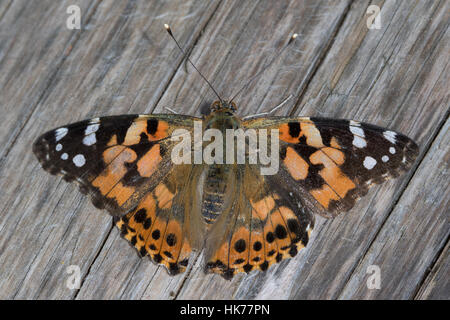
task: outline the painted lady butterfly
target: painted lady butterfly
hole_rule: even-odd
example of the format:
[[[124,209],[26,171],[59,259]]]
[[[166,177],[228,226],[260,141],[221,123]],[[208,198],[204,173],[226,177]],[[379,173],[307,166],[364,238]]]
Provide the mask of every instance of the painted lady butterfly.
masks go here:
[[[228,279],[238,272],[249,272],[256,269],[264,271],[271,265],[287,258],[294,257],[300,249],[306,246],[314,225],[314,213],[329,218],[353,207],[357,199],[366,194],[369,187],[396,176],[411,167],[418,153],[418,147],[411,139],[399,133],[372,125],[350,120],[298,117],[260,117],[244,120],[235,115],[236,107],[232,102],[220,101],[214,103],[212,112],[202,118],[173,114],[109,116],[82,121],[47,132],[34,143],[33,150],[43,168],[53,174],[61,174],[66,181],[77,181],[83,193],[89,194],[94,205],[99,208],[105,208],[112,216],[123,237],[135,247],[141,256],[150,256],[154,262],[164,265],[172,275],[183,272],[186,268],[191,251],[205,249],[205,271],[219,274]],[[174,164],[170,156],[176,142],[170,138],[175,129],[184,129],[193,134],[195,121],[202,121],[204,130],[215,127],[224,133],[226,129],[279,129],[279,171],[274,175],[261,175],[257,164]]]

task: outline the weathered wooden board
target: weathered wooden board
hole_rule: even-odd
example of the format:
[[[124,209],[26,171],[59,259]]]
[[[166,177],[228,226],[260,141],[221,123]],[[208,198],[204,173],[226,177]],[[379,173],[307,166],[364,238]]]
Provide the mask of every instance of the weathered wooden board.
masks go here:
[[[450,262],[450,246],[448,241],[447,244],[442,253],[439,259],[433,267],[421,288],[415,298],[418,299],[448,299],[448,294],[450,291],[450,282],[449,278]]]
[[[4,1],[0,7],[0,35],[1,39],[0,46],[0,105],[7,119],[0,129],[0,156],[4,158],[30,118],[38,103],[45,97],[55,80],[57,72],[67,57],[68,49],[77,42],[80,32],[68,30],[65,26],[67,17],[66,8],[71,4],[79,5],[87,21],[97,5],[94,1],[77,1],[67,2],[61,1],[56,4],[51,1],[16,1],[12,2]]]
[[[448,271],[448,126],[445,121],[449,114],[449,3],[420,1],[305,1],[150,1],[89,1],[51,2],[18,0],[13,2],[0,2],[0,107],[9,120],[0,129],[0,246],[0,298],[101,299],[176,299],[366,298],[449,298]],[[138,256],[111,225],[111,217],[97,209],[72,185],[42,171],[29,148],[37,135],[56,126],[82,119],[106,114],[164,112],[166,106],[185,114],[200,115],[200,106],[215,99],[213,93],[189,65],[185,68],[180,53],[162,28],[162,23],[170,23],[182,46],[190,51],[190,57],[223,98],[229,98],[278,51],[293,31],[300,36],[266,72],[235,98],[239,114],[246,115],[269,110],[292,93],[293,97],[278,114],[295,114],[351,118],[393,128],[413,137],[421,147],[420,158],[415,168],[401,178],[373,189],[353,210],[329,221],[319,217],[310,244],[293,259],[262,273],[253,272],[227,281],[217,276],[203,274],[201,255],[185,274],[171,277],[161,268]],[[69,30],[65,27],[66,7],[78,3],[82,12],[82,31]],[[368,290],[366,268],[372,264],[380,265],[383,281],[380,290]],[[381,29],[369,30],[366,25],[368,4],[377,4],[381,9]],[[81,270],[82,282],[80,290],[68,290],[66,267],[77,264]]]

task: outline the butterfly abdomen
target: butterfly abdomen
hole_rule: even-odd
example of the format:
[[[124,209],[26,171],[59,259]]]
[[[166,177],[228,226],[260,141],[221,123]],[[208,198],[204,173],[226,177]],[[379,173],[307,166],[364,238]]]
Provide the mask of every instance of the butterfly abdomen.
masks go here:
[[[230,165],[212,165],[207,169],[205,181],[204,183],[203,194],[202,215],[204,220],[208,225],[214,223],[219,216],[222,211],[225,200],[225,196],[228,178],[227,177],[230,172]]]

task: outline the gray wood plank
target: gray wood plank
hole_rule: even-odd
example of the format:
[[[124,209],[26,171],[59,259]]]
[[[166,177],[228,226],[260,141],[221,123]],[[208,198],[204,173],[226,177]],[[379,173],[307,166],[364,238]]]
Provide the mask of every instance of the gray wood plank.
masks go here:
[[[425,300],[423,299],[428,299],[450,300],[450,281],[449,277],[450,263],[450,242],[448,242],[442,253],[440,257],[428,275],[415,298]]]
[[[56,4],[52,1],[23,1],[3,2],[0,8],[0,36],[2,40],[0,44],[0,104],[2,112],[6,115],[7,119],[0,129],[0,160],[9,152],[11,145],[17,138],[37,104],[47,92],[48,87],[55,80],[55,75],[61,64],[66,58],[66,52],[78,39],[79,32],[66,29],[66,22],[67,16],[66,9],[69,5],[78,5],[85,19],[89,19],[98,2],[89,0],[78,0],[74,1],[60,1]]]
[[[414,175],[405,192],[399,200],[394,210],[385,223],[368,251],[350,278],[339,298],[346,299],[381,299],[385,298],[408,299],[413,298],[418,289],[424,276],[445,244],[450,234],[448,209],[450,205],[448,194],[450,187],[449,168],[450,146],[450,120],[449,118]],[[368,276],[367,272],[369,265],[376,265],[380,270],[381,281],[379,289],[369,289],[366,282]],[[449,291],[442,293],[441,299],[448,299]],[[448,268],[447,277],[442,278],[448,290]]]
[[[1,146],[0,151],[0,185],[2,190],[0,216],[0,268],[2,272],[0,279],[0,298],[12,298],[23,285],[28,272],[32,266],[34,257],[57,224],[49,222],[60,198],[49,199],[46,203],[46,193],[54,191],[58,183],[44,190],[33,203],[34,191],[41,189],[29,183],[32,176],[31,171],[38,168],[31,154],[32,131],[27,132],[30,136],[18,138],[30,118],[33,111],[48,89],[66,56],[68,48],[76,43],[79,31],[69,31],[66,27],[66,8],[71,4],[78,5],[88,21],[90,16],[95,10],[96,1],[82,1],[60,2],[56,5],[50,1],[33,2],[23,1],[15,1],[10,4],[0,20],[0,103],[2,114],[6,114],[6,120],[0,131]],[[34,138],[41,128],[35,124],[40,122],[35,118]],[[46,232],[39,242],[38,238],[44,228]],[[8,153],[15,148],[22,149],[17,153]],[[30,284],[34,288],[40,285],[38,281]],[[66,216],[70,221],[70,213]]]
[[[11,5],[12,4],[12,0],[4,0],[0,1],[0,21],[6,13],[9,8]]]
[[[382,9],[382,29],[368,31],[366,9],[371,2],[300,1],[148,2],[86,2],[81,10],[88,15],[80,32],[60,30],[65,21],[65,2],[56,8],[38,7],[31,11],[21,11],[27,1],[13,1],[7,9],[0,2],[0,24],[16,22],[23,32],[0,29],[0,47],[4,38],[6,51],[0,48],[0,76],[0,107],[7,98],[8,126],[0,129],[0,230],[0,298],[119,299],[235,299],[364,298],[413,298],[418,289],[417,298],[447,298],[448,291],[445,256],[433,264],[448,237],[448,222],[443,224],[442,208],[428,203],[414,204],[428,207],[427,225],[439,228],[435,236],[419,223],[424,211],[407,210],[399,204],[416,196],[420,179],[438,179],[437,175],[426,178],[424,172],[438,172],[429,159],[444,161],[445,157],[436,151],[436,137],[449,113],[448,87],[449,79],[448,2],[375,1]],[[415,138],[422,149],[418,170],[374,189],[349,212],[329,221],[319,217],[308,247],[293,259],[285,261],[263,273],[242,274],[229,281],[202,272],[202,254],[195,255],[187,273],[173,277],[147,259],[139,259],[136,253],[111,225],[111,217],[90,205],[73,184],[68,184],[42,171],[29,148],[37,135],[57,125],[106,114],[163,112],[166,105],[184,114],[199,115],[199,107],[216,99],[211,91],[191,67],[182,65],[180,53],[162,28],[162,23],[170,23],[182,46],[191,51],[190,57],[224,98],[230,98],[282,45],[292,32],[299,32],[299,38],[267,71],[236,98],[239,114],[246,115],[269,110],[290,94],[294,96],[278,113],[351,118],[393,128]],[[383,272],[383,285],[391,280],[407,290],[402,294],[390,286],[369,293],[365,287],[367,275],[363,266],[368,264],[374,252],[385,258],[387,268],[395,272]],[[404,273],[393,264],[393,250],[413,251],[415,245],[428,248],[411,255],[410,272]],[[80,291],[66,288],[68,265],[79,265],[83,282]],[[381,245],[383,239],[399,237],[400,217],[410,217],[405,237],[392,244],[392,250]],[[26,21],[31,13],[40,17],[52,16],[47,27],[40,31]],[[446,189],[439,189],[429,197],[443,201]],[[40,60],[33,50],[45,53]],[[33,36],[37,43],[29,44]],[[427,268],[434,270],[427,276]]]

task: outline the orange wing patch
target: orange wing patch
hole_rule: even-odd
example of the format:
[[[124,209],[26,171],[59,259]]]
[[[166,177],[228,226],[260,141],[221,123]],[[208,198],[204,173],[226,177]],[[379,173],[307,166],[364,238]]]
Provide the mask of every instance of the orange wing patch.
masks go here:
[[[209,272],[217,273],[226,275],[228,270],[229,252],[229,242],[225,240],[215,252],[206,265],[206,271]],[[231,272],[231,274],[227,277],[230,278],[233,276],[233,272]]]
[[[169,125],[167,122],[151,118],[146,121],[142,120],[133,122],[128,129],[124,141],[124,145],[134,145],[140,142],[142,134],[146,135],[149,141],[156,141],[160,140],[169,136],[169,131],[168,133]]]
[[[139,173],[142,177],[150,177],[156,170],[158,166],[162,159],[162,158],[160,154],[160,144],[156,144],[152,146],[152,147],[137,163],[137,169]]]
[[[94,187],[97,187],[102,195],[108,198],[116,198],[119,205],[122,205],[134,191],[134,188],[130,187],[125,187],[119,182],[125,175],[127,171],[125,164],[133,162],[137,157],[136,153],[132,150],[123,146],[114,146],[107,149],[103,152],[103,159],[106,165],[107,163],[106,169],[91,182]]]
[[[287,231],[287,226],[278,207],[270,214],[270,222],[274,229],[274,235],[277,243],[278,249],[278,253],[277,260],[280,261],[280,260],[288,257],[288,250],[290,249],[291,241]]]
[[[155,189],[155,196],[158,202],[158,204],[159,208],[164,209],[170,209],[172,206],[172,200],[174,196],[174,194],[169,191],[165,184],[161,183]]]
[[[182,238],[183,240],[182,232],[182,228],[180,224],[177,220],[172,219],[168,221],[167,227],[165,232],[164,237],[163,243],[161,249],[161,253],[166,259],[168,263],[176,263],[178,260],[182,245]]]
[[[263,221],[265,221],[268,215],[272,210],[275,206],[275,200],[272,196],[268,196],[258,201],[253,202],[251,199],[250,201],[252,208],[252,215],[254,219],[259,219]]]
[[[324,146],[320,132],[312,121],[305,120],[301,122],[294,122],[284,123],[279,126],[279,138],[284,141],[290,143],[297,144],[300,142],[300,138],[304,136],[308,145],[313,147],[320,148],[324,147]]]
[[[331,200],[338,200],[340,199],[338,195],[327,185],[323,185],[321,189],[315,189],[310,191],[311,194],[324,208],[328,209]]]
[[[256,228],[252,228],[252,232],[250,234],[250,247],[249,264],[253,266],[259,267],[264,263],[269,264],[265,260],[265,256],[266,254],[263,228],[261,225]]]
[[[308,157],[310,159],[305,159],[291,146],[286,146],[286,152],[283,163],[289,174],[296,181],[307,179],[310,165],[323,165],[324,167],[319,173],[326,183],[320,187],[309,191],[312,196],[316,199],[323,208],[330,209],[330,202],[333,200],[338,201],[345,198],[349,191],[355,189],[356,185],[348,176],[343,173],[339,167],[344,164],[346,158],[341,146],[335,136],[331,137],[328,148],[324,144],[320,132],[316,125],[312,121],[303,119],[301,122],[292,122],[284,123],[279,126],[280,134],[280,139],[291,144],[301,144],[300,140],[303,136],[304,141],[302,143],[310,147],[319,149]]]
[[[299,143],[299,136],[300,132],[292,131],[291,129],[291,125],[288,123],[284,123],[279,126],[279,139],[286,142],[295,144]]]
[[[249,231],[246,227],[240,226],[233,235],[230,244],[230,249],[229,260],[230,264],[236,269],[236,272],[244,272],[244,266],[248,263],[249,251],[249,245],[250,235]]]
[[[296,180],[305,180],[308,175],[309,164],[300,156],[297,153],[293,148],[289,147],[287,147],[286,151],[286,155],[283,161],[291,176]]]
[[[328,209],[330,200],[338,200],[345,197],[348,192],[356,187],[355,183],[340,170],[338,166],[344,162],[344,156],[341,151],[331,148],[323,148],[327,150],[319,150],[310,156],[310,160],[312,164],[321,164],[325,167],[318,174],[324,179],[327,184],[320,189],[316,189],[311,191],[312,196],[325,208]]]

